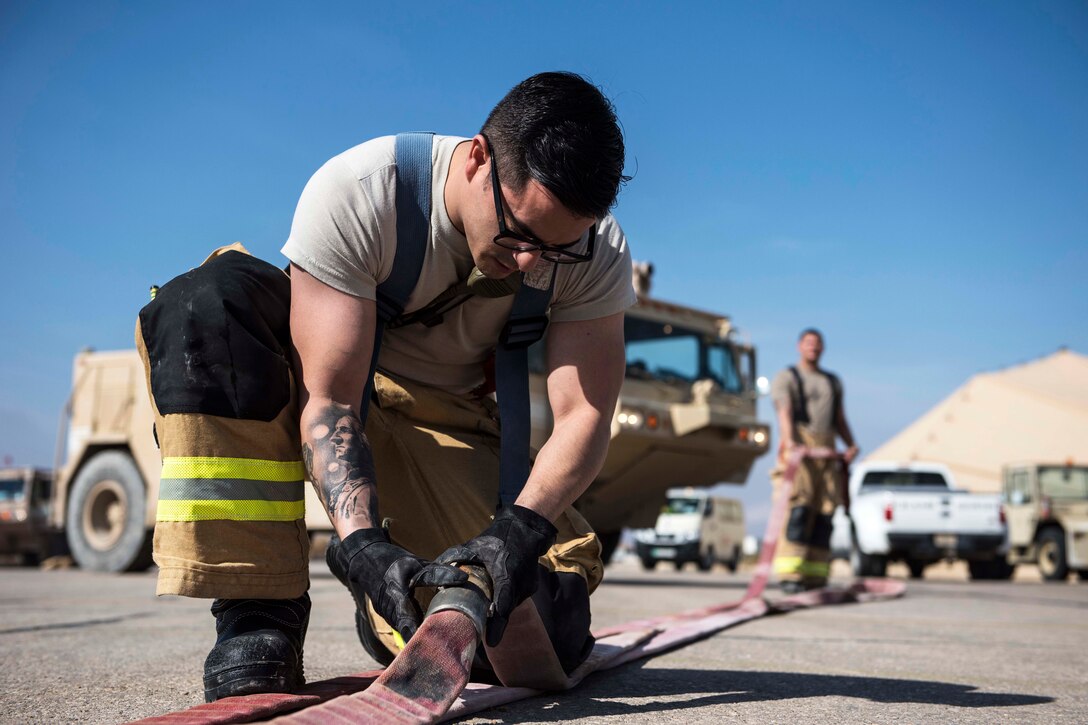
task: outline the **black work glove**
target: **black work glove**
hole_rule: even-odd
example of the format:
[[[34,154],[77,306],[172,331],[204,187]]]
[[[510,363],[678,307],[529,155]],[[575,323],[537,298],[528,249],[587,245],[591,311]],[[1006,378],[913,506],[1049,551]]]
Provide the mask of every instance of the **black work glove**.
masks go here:
[[[491,524],[478,536],[463,545],[452,547],[440,555],[418,578],[422,580],[434,570],[465,564],[483,566],[490,577],[493,589],[491,606],[487,623],[486,642],[489,647],[497,646],[502,638],[512,611],[522,602],[534,593],[538,585],[538,559],[545,554],[555,541],[557,530],[552,523],[528,508],[514,505],[501,509]]]
[[[411,596],[409,583],[415,576],[425,586],[450,586],[462,583],[466,578],[465,573],[450,567],[439,568],[429,567],[423,576],[417,577],[429,562],[388,541],[384,531],[378,527],[357,530],[341,541],[339,553],[347,575],[346,583],[360,607],[365,606],[363,594],[370,598],[376,611],[407,642],[422,622],[422,613],[416,600]]]

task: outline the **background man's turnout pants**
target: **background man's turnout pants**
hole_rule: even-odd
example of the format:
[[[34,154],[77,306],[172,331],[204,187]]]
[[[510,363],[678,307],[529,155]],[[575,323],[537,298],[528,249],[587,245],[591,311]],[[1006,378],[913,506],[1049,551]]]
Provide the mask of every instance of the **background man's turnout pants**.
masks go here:
[[[305,473],[301,459],[297,396],[289,359],[289,278],[281,271],[248,255],[240,245],[217,250],[203,265],[163,286],[153,302],[140,312],[135,339],[147,371],[163,465],[153,555],[160,568],[157,593],[209,598],[294,598],[308,590],[309,547],[304,518]],[[499,427],[494,401],[460,396],[378,374],[366,428],[375,458],[381,516],[392,519],[389,533],[394,542],[428,559],[479,534],[487,525],[498,501]],[[555,523],[560,531],[555,544],[540,562],[554,586],[556,621],[548,630],[566,640],[567,650],[587,651],[589,622],[588,597],[604,576],[599,542],[584,519],[571,508]],[[388,627],[378,619],[379,636]]]
[[[841,462],[837,459],[804,459],[796,475],[784,523],[775,554],[774,570],[779,580],[799,582],[808,587],[819,587],[827,583],[830,566],[830,543],[834,510],[841,502]],[[814,436],[801,426],[799,430],[803,444],[809,447],[834,447],[834,435]],[[782,460],[771,473],[776,498],[782,494],[782,479],[785,467]]]

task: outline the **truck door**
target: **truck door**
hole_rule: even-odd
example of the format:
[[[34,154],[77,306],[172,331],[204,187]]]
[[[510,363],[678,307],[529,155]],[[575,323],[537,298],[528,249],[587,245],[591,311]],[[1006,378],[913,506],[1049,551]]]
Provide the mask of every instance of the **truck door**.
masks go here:
[[[1012,468],[1005,471],[1005,504],[1009,541],[1011,547],[1027,547],[1033,543],[1037,521],[1037,506],[1034,495],[1030,472],[1028,468]]]

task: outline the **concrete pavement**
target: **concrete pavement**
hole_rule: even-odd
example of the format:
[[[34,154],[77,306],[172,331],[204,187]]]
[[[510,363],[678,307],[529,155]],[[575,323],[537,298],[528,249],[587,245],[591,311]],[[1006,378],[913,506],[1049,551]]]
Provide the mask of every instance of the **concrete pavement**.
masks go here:
[[[843,723],[954,722],[1088,722],[1088,585],[1042,584],[1022,575],[1013,583],[966,582],[954,568],[936,567],[921,581],[912,583],[902,600],[800,611],[749,622],[675,652],[593,676],[574,692],[540,697],[481,713],[468,723],[607,723],[836,722]],[[154,597],[154,573],[117,576],[70,570],[46,572],[6,567],[0,570],[0,674],[3,680],[1,722],[116,723],[201,703],[200,666],[215,636],[207,601]],[[594,600],[594,623],[599,627],[652,615],[734,600],[742,596],[747,576],[661,569],[648,574],[630,563],[613,564]],[[374,668],[354,637],[351,599],[319,561],[314,562],[311,594],[315,602],[306,649],[306,674],[311,681]]]

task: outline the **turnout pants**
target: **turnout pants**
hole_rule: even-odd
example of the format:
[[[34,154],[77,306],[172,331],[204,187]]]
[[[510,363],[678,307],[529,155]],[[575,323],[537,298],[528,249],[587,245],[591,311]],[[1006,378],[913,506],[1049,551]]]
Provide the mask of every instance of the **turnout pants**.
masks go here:
[[[239,244],[216,251],[203,265],[163,286],[153,302],[140,312],[135,339],[147,371],[163,465],[154,542],[154,558],[160,569],[157,593],[206,598],[294,598],[308,590],[309,547],[304,518],[305,473],[301,459],[297,395],[289,358],[289,278],[280,270],[250,256]],[[428,559],[479,534],[488,525],[498,499],[499,427],[497,407],[491,399],[459,396],[378,373],[366,428],[375,459],[380,514],[391,520],[389,532],[394,543]],[[564,668],[578,664],[591,650],[588,597],[603,578],[600,544],[584,518],[571,508],[554,522],[559,531],[555,545],[540,559],[542,590],[533,600]],[[390,627],[373,615],[375,633],[396,652]]]
[[[805,459],[797,471],[774,561],[774,570],[780,581],[796,581],[810,588],[821,587],[827,583],[830,567],[830,541],[832,530],[832,516],[836,507],[841,504],[841,462],[837,459]],[[834,435],[814,436],[804,428],[798,428],[803,444],[809,447],[834,447]],[[785,461],[779,460],[778,465],[771,473],[776,498],[782,495]]]

